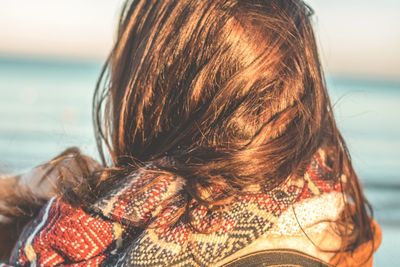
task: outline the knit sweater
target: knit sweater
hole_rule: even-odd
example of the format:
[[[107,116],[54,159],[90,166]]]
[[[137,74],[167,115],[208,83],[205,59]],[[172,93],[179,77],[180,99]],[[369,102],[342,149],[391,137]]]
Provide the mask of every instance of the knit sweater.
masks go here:
[[[220,226],[209,234],[194,232],[187,224],[180,221],[171,226],[166,226],[176,212],[185,202],[180,193],[185,183],[180,176],[154,175],[139,171],[122,179],[118,184],[91,206],[78,208],[71,206],[58,197],[53,197],[42,209],[37,217],[26,226],[19,239],[8,264],[14,266],[212,266],[250,245],[261,238],[276,236],[295,235],[304,227],[325,219],[335,219],[342,206],[337,200],[341,198],[341,186],[339,182],[333,182],[332,171],[326,164],[324,150],[319,150],[312,158],[302,178],[290,178],[282,185],[272,190],[267,190],[261,186],[253,186],[245,189],[245,194],[236,197],[235,201],[220,210],[210,212],[205,206],[194,203],[193,219],[195,227],[206,230],[215,225]],[[332,212],[325,212],[321,209],[312,216],[306,215],[310,209],[300,213],[300,221],[295,221],[289,211],[294,207],[302,209],[309,203],[323,205],[318,199],[331,202]],[[144,185],[149,185],[147,190],[137,193]],[[327,226],[322,223],[320,230]]]

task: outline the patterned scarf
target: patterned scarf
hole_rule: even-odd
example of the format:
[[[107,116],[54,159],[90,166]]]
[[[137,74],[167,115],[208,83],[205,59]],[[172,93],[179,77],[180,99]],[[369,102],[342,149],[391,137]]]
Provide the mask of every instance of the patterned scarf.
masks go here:
[[[194,225],[200,229],[209,229],[217,224],[219,228],[207,234],[194,231],[186,224],[179,221],[172,226],[165,226],[174,216],[177,211],[185,202],[179,193],[184,185],[184,180],[177,176],[149,175],[140,171],[126,177],[104,196],[88,208],[77,208],[69,205],[59,198],[54,197],[44,206],[37,217],[26,226],[14,249],[9,266],[156,266],[210,266],[245,247],[258,238],[268,233],[281,214],[293,204],[331,192],[341,192],[340,182],[332,182],[332,171],[325,163],[325,151],[319,150],[313,157],[302,179],[288,179],[286,183],[272,190],[265,191],[260,187],[249,189],[248,193],[237,197],[235,201],[222,210],[209,212],[205,206],[196,205],[193,213]],[[139,192],[146,184],[148,189]]]

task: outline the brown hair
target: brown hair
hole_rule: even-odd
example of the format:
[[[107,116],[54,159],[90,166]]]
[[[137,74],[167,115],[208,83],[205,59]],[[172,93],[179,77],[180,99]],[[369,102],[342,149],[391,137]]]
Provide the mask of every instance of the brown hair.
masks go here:
[[[118,169],[109,179],[117,179],[129,170],[133,171],[145,162],[155,160],[167,155],[173,157],[175,164],[171,167],[160,165],[160,169],[182,176],[186,181],[185,193],[190,203],[191,198],[206,205],[216,205],[226,203],[231,197],[241,193],[241,189],[248,184],[268,184],[276,187],[291,175],[301,175],[313,154],[321,147],[325,147],[332,156],[332,167],[338,180],[343,173],[348,179],[344,191],[348,205],[341,223],[346,226],[342,234],[350,238],[346,249],[356,248],[360,243],[373,239],[369,218],[372,211],[362,192],[345,144],[335,122],[318,55],[317,47],[310,18],[312,11],[302,0],[284,0],[162,1],[138,0],[126,2],[121,15],[116,43],[105,66],[98,84],[94,100],[94,116],[99,150],[105,167],[107,159],[103,150],[103,143],[107,146],[112,166]],[[222,188],[220,192],[203,197],[203,191],[211,192],[214,187]]]
[[[98,146],[104,169],[100,174],[91,175],[85,182],[91,186],[64,188],[65,198],[73,202],[89,202],[108,188],[108,184],[152,161],[168,156],[174,159],[174,165],[158,167],[164,172],[183,177],[187,181],[183,191],[189,203],[194,200],[206,205],[222,205],[241,192],[242,187],[251,184],[267,184],[272,187],[278,186],[290,176],[303,174],[312,155],[323,146],[332,157],[332,168],[338,181],[343,173],[348,178],[343,190],[348,205],[339,224],[346,226],[342,233],[345,238],[343,249],[350,250],[373,238],[370,223],[371,209],[363,194],[344,141],[336,125],[319,60],[317,47],[310,18],[312,10],[300,0],[267,0],[176,1],[133,0],[125,3],[121,16],[116,42],[104,67],[95,92],[93,113]],[[206,197],[204,193],[217,187],[223,189]],[[190,223],[188,205],[184,212]]]

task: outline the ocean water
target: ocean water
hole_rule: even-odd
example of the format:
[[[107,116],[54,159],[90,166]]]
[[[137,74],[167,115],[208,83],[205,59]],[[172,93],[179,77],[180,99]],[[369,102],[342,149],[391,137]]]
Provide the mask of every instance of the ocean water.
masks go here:
[[[88,155],[96,156],[91,117],[91,99],[95,84],[101,68],[101,62],[80,62],[49,60],[34,60],[0,57],[0,172],[22,172],[56,155],[68,146],[78,146]],[[400,244],[400,179],[399,175],[400,159],[400,83],[381,81],[352,79],[348,77],[328,77],[327,81],[337,121],[349,147],[355,167],[360,176],[367,195],[375,211],[375,217],[383,228],[383,242],[375,258],[376,266],[400,266],[400,257],[397,251]]]

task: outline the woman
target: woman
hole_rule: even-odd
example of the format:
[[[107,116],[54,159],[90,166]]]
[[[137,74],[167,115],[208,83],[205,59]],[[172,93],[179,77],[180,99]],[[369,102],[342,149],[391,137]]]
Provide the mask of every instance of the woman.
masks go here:
[[[94,119],[98,146],[102,162],[101,166],[75,149],[67,151],[47,164],[36,169],[32,179],[41,179],[35,188],[19,193],[30,178],[9,178],[9,184],[16,184],[1,209],[8,220],[33,213],[36,217],[25,226],[14,247],[7,264],[18,266],[246,266],[263,258],[264,265],[295,264],[303,266],[372,266],[372,254],[380,242],[380,227],[372,220],[370,207],[363,194],[344,141],[336,125],[323,77],[310,18],[312,10],[300,0],[274,0],[166,1],[137,0],[126,2],[121,15],[116,43],[105,65],[94,96]],[[38,213],[34,210],[47,201]],[[249,261],[248,255],[257,255]]]

